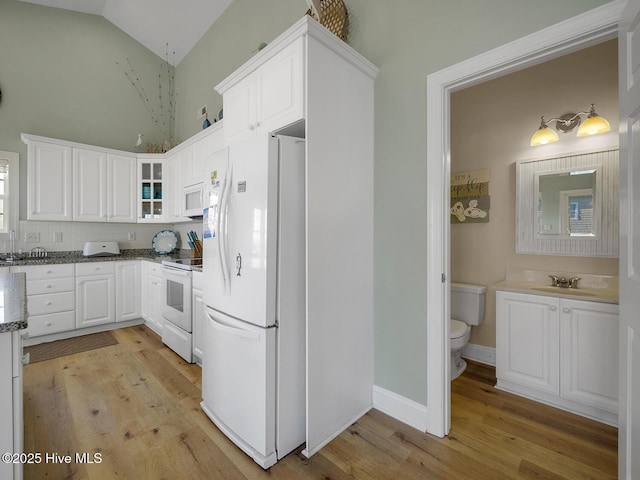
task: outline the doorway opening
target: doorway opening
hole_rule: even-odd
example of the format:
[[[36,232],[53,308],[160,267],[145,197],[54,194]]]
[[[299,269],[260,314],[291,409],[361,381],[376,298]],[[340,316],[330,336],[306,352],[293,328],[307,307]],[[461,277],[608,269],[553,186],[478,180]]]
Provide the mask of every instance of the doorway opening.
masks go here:
[[[427,295],[430,311],[427,320],[427,385],[428,391],[427,432],[442,437],[449,432],[451,420],[449,331],[448,326],[449,311],[450,253],[449,196],[451,165],[451,113],[450,98],[452,93],[586,48],[616,37],[618,23],[625,1],[617,0],[610,3],[428,76],[427,99],[428,108],[427,119],[427,223],[428,227],[427,258],[441,260],[429,261],[427,268]]]

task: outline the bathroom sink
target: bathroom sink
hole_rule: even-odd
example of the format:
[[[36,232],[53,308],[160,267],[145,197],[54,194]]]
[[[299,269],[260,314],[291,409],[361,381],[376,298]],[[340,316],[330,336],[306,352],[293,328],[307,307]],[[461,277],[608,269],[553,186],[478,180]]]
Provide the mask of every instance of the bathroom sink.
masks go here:
[[[595,294],[587,292],[578,288],[579,289],[571,288],[565,288],[550,286],[546,286],[542,287],[531,287],[531,290],[548,293],[575,295],[578,296],[596,296]]]

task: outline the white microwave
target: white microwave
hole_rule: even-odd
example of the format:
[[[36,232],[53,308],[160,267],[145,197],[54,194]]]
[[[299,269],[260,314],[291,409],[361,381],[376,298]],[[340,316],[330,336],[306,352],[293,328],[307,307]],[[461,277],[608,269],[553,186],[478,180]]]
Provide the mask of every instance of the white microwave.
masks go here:
[[[181,215],[184,217],[200,217],[204,214],[202,209],[203,201],[203,183],[192,185],[183,188],[181,203]]]

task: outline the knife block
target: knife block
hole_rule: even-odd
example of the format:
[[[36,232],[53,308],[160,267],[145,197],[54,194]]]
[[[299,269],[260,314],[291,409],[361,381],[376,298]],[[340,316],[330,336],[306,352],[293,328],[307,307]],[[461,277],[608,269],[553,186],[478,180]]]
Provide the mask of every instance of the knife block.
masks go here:
[[[196,240],[198,241],[193,242],[194,248],[190,250],[191,258],[202,258],[202,244],[200,240]]]

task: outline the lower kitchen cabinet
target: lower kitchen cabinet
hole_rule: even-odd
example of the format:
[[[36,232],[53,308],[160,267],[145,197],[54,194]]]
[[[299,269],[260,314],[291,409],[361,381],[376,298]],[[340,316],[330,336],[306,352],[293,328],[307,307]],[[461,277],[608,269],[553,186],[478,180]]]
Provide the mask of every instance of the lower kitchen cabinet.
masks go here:
[[[153,262],[142,261],[142,273],[143,277],[142,288],[141,312],[146,324],[158,334],[162,333],[163,320],[162,317],[162,307],[164,303],[165,289],[161,265]]]
[[[115,297],[116,303],[116,322],[120,322],[129,320],[133,320],[141,317],[141,277],[140,273],[141,269],[140,261],[121,261],[115,262],[115,277],[116,293]]]
[[[11,267],[11,273],[22,272],[26,274],[27,284],[27,303],[29,315],[27,332],[30,338],[67,331],[75,329],[75,273],[74,264],[59,264],[57,265],[36,265]]]
[[[115,322],[115,262],[93,262],[89,263],[76,265],[76,328],[82,328]]]
[[[497,388],[537,400],[613,425],[617,425],[618,403],[618,305],[612,304],[503,291],[497,291],[496,364]]]
[[[204,313],[203,292],[203,273],[194,270],[192,280],[192,317],[193,339],[193,355],[198,363],[202,363],[202,325]]]
[[[0,412],[0,453],[20,454],[23,452],[23,419],[22,350],[22,337],[23,331],[0,333]],[[23,476],[22,464],[18,462],[0,462],[0,479],[22,480]]]

